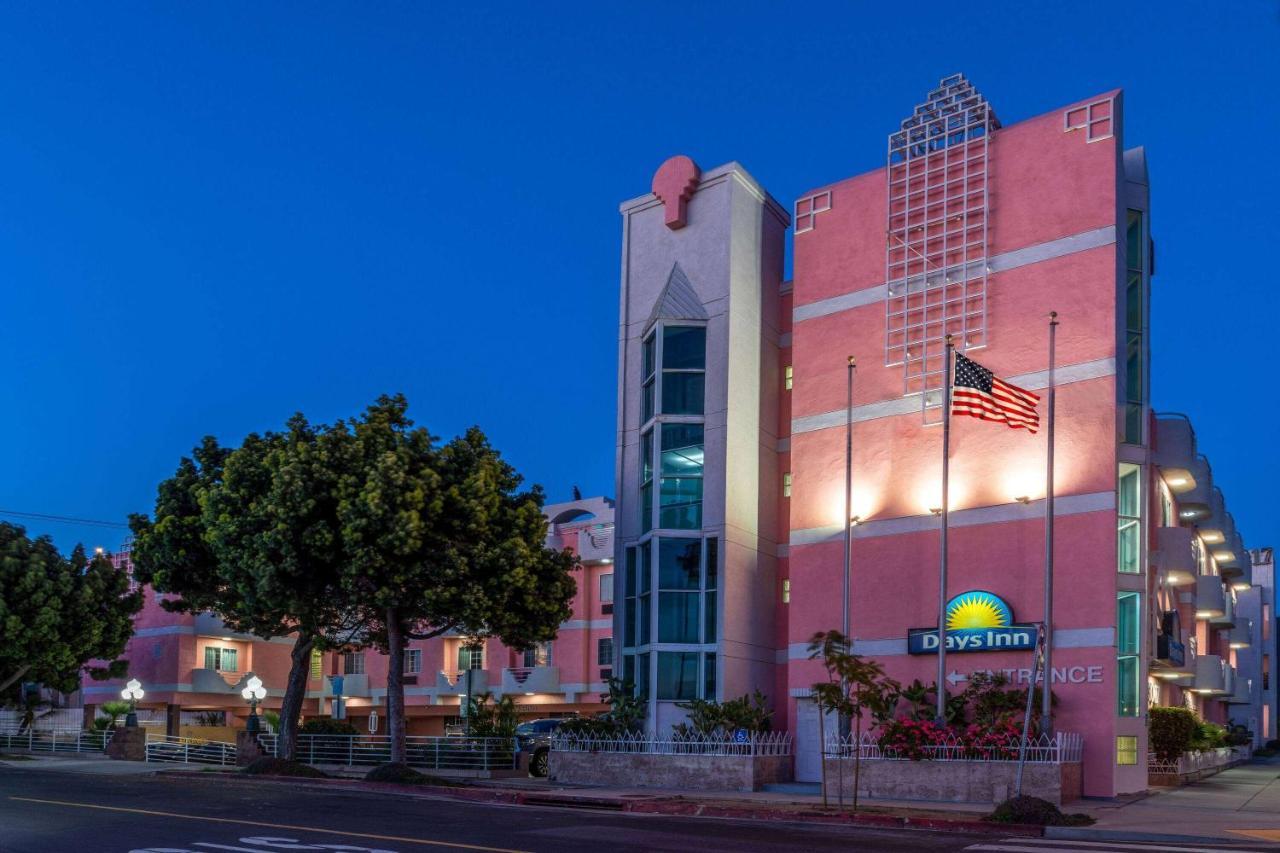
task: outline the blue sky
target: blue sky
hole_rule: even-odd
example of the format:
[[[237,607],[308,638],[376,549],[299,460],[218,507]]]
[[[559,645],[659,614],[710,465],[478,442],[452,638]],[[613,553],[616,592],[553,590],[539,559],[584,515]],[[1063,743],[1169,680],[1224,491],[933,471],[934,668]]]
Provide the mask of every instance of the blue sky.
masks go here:
[[[620,202],[646,191],[654,168],[671,153],[687,153],[705,167],[738,159],[785,205],[806,189],[882,165],[886,135],[944,74],[966,72],[1008,124],[1116,86],[1127,90],[1127,144],[1148,146],[1159,262],[1153,306],[1154,404],[1190,414],[1249,546],[1278,543],[1280,525],[1270,499],[1280,473],[1280,396],[1276,392],[1276,273],[1259,253],[1275,245],[1280,14],[1274,2],[1234,3],[914,3],[909,14],[888,3],[581,4],[274,3],[30,4],[8,7],[0,34],[0,359],[0,509],[114,520],[151,507],[156,484],[205,433],[233,443],[300,410],[319,421],[353,414],[382,392],[405,391],[417,419],[445,437],[478,422],[519,468],[556,498],[612,492]],[[124,531],[29,522],[62,544],[118,545]]]

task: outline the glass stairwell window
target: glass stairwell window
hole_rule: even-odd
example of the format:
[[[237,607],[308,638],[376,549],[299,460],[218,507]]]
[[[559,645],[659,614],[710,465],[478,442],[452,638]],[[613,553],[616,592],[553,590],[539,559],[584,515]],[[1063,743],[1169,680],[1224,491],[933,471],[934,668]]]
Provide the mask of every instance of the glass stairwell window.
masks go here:
[[[661,427],[661,469],[660,502],[658,527],[665,529],[700,529],[702,524],[702,506],[704,461],[703,424],[665,423]]]
[[[1145,337],[1146,242],[1143,211],[1129,209],[1127,213],[1126,253],[1127,261],[1125,304],[1125,406],[1121,440],[1127,444],[1143,444],[1143,417],[1145,398]]]
[[[1120,573],[1138,573],[1142,570],[1141,561],[1142,529],[1141,516],[1141,482],[1142,470],[1140,466],[1125,463],[1120,465],[1118,475],[1117,502],[1117,568]]]
[[[1124,717],[1135,717],[1141,714],[1140,700],[1142,695],[1140,679],[1141,606],[1141,595],[1135,592],[1120,592],[1117,598],[1116,624],[1117,636],[1117,714]]]
[[[694,326],[667,326],[663,328],[662,353],[661,414],[700,415],[704,413],[705,380],[705,328]]]

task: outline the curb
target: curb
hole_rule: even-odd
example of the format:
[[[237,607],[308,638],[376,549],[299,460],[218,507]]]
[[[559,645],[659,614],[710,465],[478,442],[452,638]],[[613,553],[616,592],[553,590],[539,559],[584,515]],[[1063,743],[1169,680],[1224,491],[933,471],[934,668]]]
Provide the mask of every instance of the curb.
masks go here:
[[[1044,838],[1058,840],[1128,842],[1140,842],[1212,844],[1219,845],[1228,843],[1245,844],[1265,844],[1274,843],[1238,836],[1212,836],[1169,834],[1149,832],[1105,829],[1094,829],[1079,827],[1051,827],[1045,827]]]
[[[270,784],[326,790],[342,790],[358,793],[384,793],[420,800],[459,800],[487,804],[594,810],[633,814],[839,825],[873,828],[1029,837],[1047,837],[1046,828],[1033,825],[993,823],[977,820],[871,814],[834,813],[811,810],[789,811],[746,805],[740,806],[705,803],[680,797],[628,800],[619,798],[531,792],[496,788],[431,786],[416,787],[342,779],[316,779],[281,777],[235,777],[228,779],[229,774],[193,774],[188,772],[160,770],[153,774],[158,777],[250,784]]]

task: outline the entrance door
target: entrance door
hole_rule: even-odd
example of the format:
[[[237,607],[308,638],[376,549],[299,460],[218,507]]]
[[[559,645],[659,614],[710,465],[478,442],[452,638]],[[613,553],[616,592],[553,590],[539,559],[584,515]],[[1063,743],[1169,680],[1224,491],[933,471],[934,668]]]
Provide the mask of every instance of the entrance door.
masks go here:
[[[800,782],[810,782],[815,783],[821,781],[819,722],[819,713],[815,702],[810,699],[797,699],[795,750],[795,781]]]

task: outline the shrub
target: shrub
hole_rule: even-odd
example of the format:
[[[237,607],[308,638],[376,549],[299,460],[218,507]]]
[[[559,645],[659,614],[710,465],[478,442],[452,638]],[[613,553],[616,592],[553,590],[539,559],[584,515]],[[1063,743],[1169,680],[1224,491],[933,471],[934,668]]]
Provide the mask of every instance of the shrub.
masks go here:
[[[773,712],[767,706],[767,698],[758,689],[754,693],[720,703],[713,700],[695,699],[685,703],[678,703],[677,707],[689,712],[688,723],[683,723],[675,727],[677,736],[719,736],[730,735],[740,728],[752,733],[764,733],[770,731]]]
[[[1266,748],[1273,750],[1280,750],[1280,739],[1271,739],[1266,744]]]
[[[1094,818],[1083,814],[1064,814],[1057,806],[1043,799],[1025,795],[1011,798],[998,805],[993,812],[982,819],[991,822],[1046,826],[1073,826],[1088,825],[1095,822]]]
[[[327,778],[327,774],[308,765],[268,756],[264,756],[243,767],[240,772],[249,775],[312,778]]]
[[[1199,728],[1199,721],[1189,709],[1177,707],[1153,707],[1149,709],[1148,726],[1150,747],[1162,761],[1175,761],[1183,753],[1191,749],[1193,741]]]
[[[948,727],[937,723],[932,720],[904,720],[889,721],[881,729],[879,744],[881,748],[893,750],[900,757],[912,760],[921,760],[931,757],[928,747],[945,743],[953,739],[955,733]]]
[[[1206,751],[1221,748],[1227,746],[1227,731],[1223,726],[1209,722],[1200,722],[1191,743],[1190,748],[1199,751]]]
[[[607,694],[602,694],[601,699],[609,704],[610,710],[594,717],[579,717],[567,720],[559,727],[558,734],[589,738],[608,738],[641,732],[646,711],[644,700],[635,696],[632,685],[619,679],[609,679]]]
[[[505,695],[494,701],[491,693],[486,692],[472,698],[468,707],[468,734],[473,737],[500,737],[505,738],[514,737],[518,721],[518,716],[512,696]]]
[[[437,785],[453,787],[459,787],[460,783],[436,777],[422,773],[402,763],[387,763],[373,768],[364,777],[364,781],[408,785]]]
[[[344,720],[338,720],[330,718],[321,717],[308,720],[299,728],[299,734],[324,735],[354,735],[358,733],[354,726]]]

